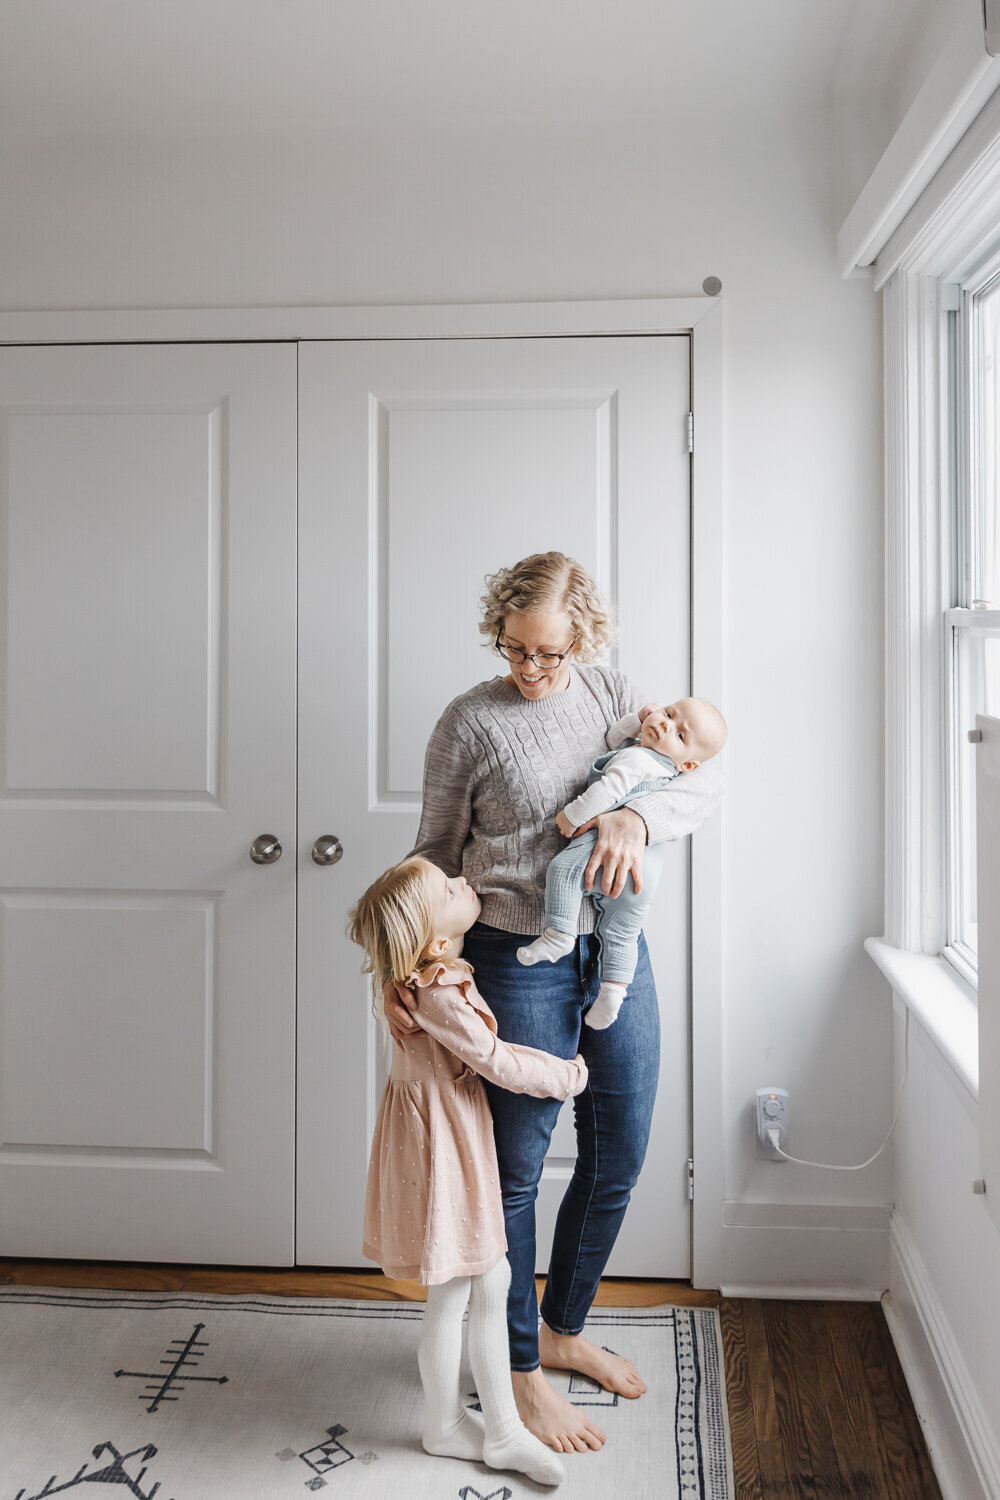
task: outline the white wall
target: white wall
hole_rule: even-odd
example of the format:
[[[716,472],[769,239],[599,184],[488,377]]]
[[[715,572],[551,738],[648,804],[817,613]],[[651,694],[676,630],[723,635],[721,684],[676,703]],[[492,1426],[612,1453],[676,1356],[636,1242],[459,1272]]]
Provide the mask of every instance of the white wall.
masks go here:
[[[993,1500],[1000,1491],[1000,1292],[996,1279],[1000,1239],[983,1197],[972,1193],[972,1182],[982,1175],[978,1105],[928,1034],[910,1018],[910,1064],[896,1136],[897,1175],[887,1311],[946,1500]],[[902,1052],[902,1008],[897,1017],[897,1052]]]
[[[888,997],[861,944],[882,927],[882,578],[880,310],[868,280],[840,280],[833,245],[846,169],[836,147],[843,121],[821,112],[784,115],[680,114],[591,125],[573,119],[539,137],[509,121],[384,135],[370,119],[340,138],[134,140],[93,137],[19,144],[0,167],[0,301],[6,308],[475,301],[687,295],[708,275],[721,276],[725,309],[726,689],[731,787],[726,808],[725,951],[727,1197],[731,1202],[725,1279],[732,1284],[801,1282],[877,1292],[885,1283],[884,1226],[891,1194],[891,1162],[853,1176],[754,1161],[749,1110],[756,1086],[777,1082],[792,1091],[792,1151],[831,1160],[861,1160],[881,1138],[889,1115],[891,1031]]]

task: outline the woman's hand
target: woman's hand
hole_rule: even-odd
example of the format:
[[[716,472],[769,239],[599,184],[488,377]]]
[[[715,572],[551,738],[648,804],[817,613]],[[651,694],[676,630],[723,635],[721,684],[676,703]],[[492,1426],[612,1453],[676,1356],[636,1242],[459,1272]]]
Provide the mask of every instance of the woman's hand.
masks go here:
[[[581,825],[575,831],[575,837],[595,826],[598,830],[597,842],[584,874],[584,885],[587,891],[592,891],[598,868],[603,867],[601,889],[606,896],[616,897],[620,895],[631,872],[637,895],[642,889],[642,875],[641,862],[647,834],[646,826],[641,816],[629,808],[621,808],[598,816]]]
[[[402,1046],[403,1039],[423,1030],[412,1014],[417,1005],[416,997],[407,986],[397,981],[390,979],[383,984],[383,1002],[386,1021],[393,1040],[397,1045]]]

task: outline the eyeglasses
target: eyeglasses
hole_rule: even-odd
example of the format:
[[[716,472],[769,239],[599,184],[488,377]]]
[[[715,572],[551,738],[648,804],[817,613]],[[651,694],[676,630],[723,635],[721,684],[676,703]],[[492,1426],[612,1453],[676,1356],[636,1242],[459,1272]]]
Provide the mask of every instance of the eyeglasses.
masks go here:
[[[580,638],[576,636],[563,653],[527,653],[520,649],[501,642],[502,625],[498,631],[494,646],[503,658],[515,664],[522,664],[526,661],[531,661],[539,670],[546,671],[555,670],[572,651]]]

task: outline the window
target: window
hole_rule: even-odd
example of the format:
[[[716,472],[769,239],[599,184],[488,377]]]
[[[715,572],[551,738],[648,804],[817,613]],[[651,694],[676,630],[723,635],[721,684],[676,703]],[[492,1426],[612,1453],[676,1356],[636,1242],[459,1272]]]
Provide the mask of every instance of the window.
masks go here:
[[[952,372],[950,564],[949,607],[945,610],[945,686],[947,846],[947,930],[945,954],[966,978],[976,981],[977,957],[975,752],[967,737],[978,713],[1000,717],[1000,254],[994,254],[963,287],[960,313],[949,314]]]

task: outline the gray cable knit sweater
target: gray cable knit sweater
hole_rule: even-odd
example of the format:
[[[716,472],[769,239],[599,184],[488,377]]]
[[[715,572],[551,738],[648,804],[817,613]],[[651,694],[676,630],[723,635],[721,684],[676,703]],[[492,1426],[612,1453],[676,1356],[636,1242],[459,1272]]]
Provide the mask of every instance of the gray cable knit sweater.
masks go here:
[[[512,683],[499,676],[479,684],[449,703],[432,733],[425,758],[422,815],[414,851],[437,863],[448,875],[464,874],[482,899],[482,922],[510,932],[537,936],[542,927],[547,863],[566,843],[553,822],[555,814],[584,789],[592,761],[607,750],[606,733],[623,715],[636,712],[646,701],[622,674],[603,666],[573,666],[567,690],[536,700],[526,700]],[[695,770],[676,777],[668,788],[628,803],[645,820],[649,844],[678,839],[694,831],[714,809],[724,792],[725,774],[716,758]],[[594,930],[593,902],[586,897],[581,910],[579,932]]]

